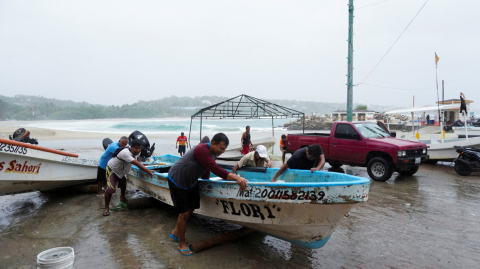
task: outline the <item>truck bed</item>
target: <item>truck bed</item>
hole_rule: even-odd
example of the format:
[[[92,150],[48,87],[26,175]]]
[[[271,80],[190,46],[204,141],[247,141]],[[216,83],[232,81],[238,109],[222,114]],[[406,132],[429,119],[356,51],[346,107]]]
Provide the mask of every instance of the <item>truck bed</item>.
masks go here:
[[[290,137],[290,135],[307,136],[314,136],[329,137],[330,133],[330,131],[326,131],[324,132],[312,133],[308,133],[302,134],[304,133],[292,134],[288,134]]]

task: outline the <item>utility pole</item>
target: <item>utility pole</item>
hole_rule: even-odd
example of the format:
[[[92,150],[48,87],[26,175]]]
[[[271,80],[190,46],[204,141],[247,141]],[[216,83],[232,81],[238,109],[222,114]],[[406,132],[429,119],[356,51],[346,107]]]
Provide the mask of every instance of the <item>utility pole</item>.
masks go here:
[[[353,0],[349,0],[349,20],[348,43],[348,63],[347,86],[347,121],[352,121],[352,117],[353,95],[353,17],[354,9]]]

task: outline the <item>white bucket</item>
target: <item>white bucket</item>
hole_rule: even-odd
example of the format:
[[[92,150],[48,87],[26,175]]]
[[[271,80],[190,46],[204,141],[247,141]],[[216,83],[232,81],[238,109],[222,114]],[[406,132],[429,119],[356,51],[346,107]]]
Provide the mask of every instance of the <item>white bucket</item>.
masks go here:
[[[70,247],[59,247],[46,250],[37,255],[37,268],[42,269],[73,269],[74,263],[74,249]]]

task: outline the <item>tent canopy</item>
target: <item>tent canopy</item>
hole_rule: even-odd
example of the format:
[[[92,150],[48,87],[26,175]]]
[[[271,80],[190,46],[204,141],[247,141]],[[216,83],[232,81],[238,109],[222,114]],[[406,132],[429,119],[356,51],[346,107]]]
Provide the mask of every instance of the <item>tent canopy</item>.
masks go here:
[[[202,119],[215,118],[221,119],[225,118],[238,119],[250,119],[254,118],[263,119],[272,119],[272,135],[274,135],[273,130],[274,130],[273,121],[276,118],[294,118],[303,117],[303,131],[304,133],[305,114],[302,112],[250,96],[243,94],[216,104],[203,108],[192,115],[191,120],[189,136],[190,141],[190,136],[193,118],[200,118],[200,141],[202,137]]]
[[[243,118],[247,119],[254,118],[285,118],[304,117],[304,113],[263,100],[243,94],[224,101],[201,109],[192,115],[192,119],[196,117],[213,118]]]

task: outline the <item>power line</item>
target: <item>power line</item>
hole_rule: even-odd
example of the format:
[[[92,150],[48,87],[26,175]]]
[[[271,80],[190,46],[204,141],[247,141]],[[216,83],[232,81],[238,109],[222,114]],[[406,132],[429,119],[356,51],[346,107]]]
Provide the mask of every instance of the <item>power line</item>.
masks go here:
[[[390,0],[385,0],[380,2],[379,2],[364,6],[358,7],[360,8],[355,8],[355,10],[363,9],[364,8],[379,4],[385,2],[389,1]]]
[[[429,0],[426,0],[426,1],[419,10],[413,18],[408,24],[406,27],[395,41],[383,56],[380,60],[370,72],[361,83],[357,84],[358,85],[364,83],[364,82],[372,73],[376,68],[389,52],[393,47],[396,43],[401,37],[411,24],[413,21],[421,11],[425,5],[426,5]]]
[[[425,90],[432,89],[432,87],[423,88],[415,89],[410,89],[398,88],[383,86],[371,84],[365,83],[361,83],[361,84],[366,85],[377,87],[390,89],[401,90],[409,91],[416,90]],[[360,85],[360,84],[358,84],[354,86]]]

